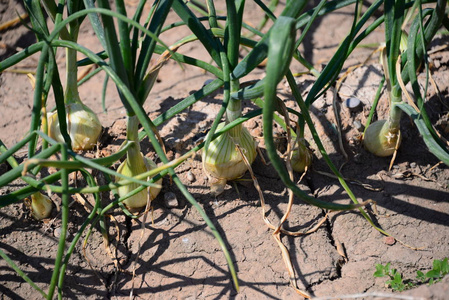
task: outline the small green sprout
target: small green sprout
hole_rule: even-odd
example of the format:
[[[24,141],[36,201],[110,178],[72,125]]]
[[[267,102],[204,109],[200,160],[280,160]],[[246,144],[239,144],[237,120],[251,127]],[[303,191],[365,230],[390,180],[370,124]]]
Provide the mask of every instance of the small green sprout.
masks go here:
[[[449,267],[448,258],[446,258],[442,260],[434,260],[433,263],[433,269],[424,274],[424,273],[418,270],[417,273],[417,279],[424,283],[428,282],[429,286],[439,281],[446,275],[449,273]]]
[[[384,266],[381,264],[377,264],[375,273],[372,275],[375,277],[389,277],[389,279],[384,283],[395,291],[399,292],[416,287],[418,285],[427,283],[431,285],[441,280],[445,275],[449,274],[449,267],[448,258],[444,258],[443,260],[433,260],[433,269],[425,273],[421,271],[417,270],[416,282],[409,280],[404,281],[402,274],[397,271],[396,269],[392,268],[390,263],[388,263]]]
[[[405,283],[402,277],[402,274],[397,271],[397,270],[390,267],[390,263],[388,263],[384,266],[378,263],[376,266],[376,272],[372,275],[375,277],[383,277],[388,276],[390,279],[386,281],[386,285],[390,286],[393,290],[398,291],[400,292],[411,288],[415,286],[412,282],[407,282]]]

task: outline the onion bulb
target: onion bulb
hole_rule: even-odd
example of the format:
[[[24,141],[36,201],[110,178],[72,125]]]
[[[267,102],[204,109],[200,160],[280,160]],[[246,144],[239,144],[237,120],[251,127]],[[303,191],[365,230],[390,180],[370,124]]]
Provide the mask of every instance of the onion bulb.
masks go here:
[[[79,101],[68,103],[65,107],[66,111],[67,131],[71,139],[73,150],[87,150],[91,149],[96,145],[102,129],[101,123],[95,113],[85,105]],[[49,136],[59,142],[64,142],[64,140],[60,130],[60,126],[57,113],[55,112],[49,116],[48,121],[49,127],[48,132]]]
[[[379,120],[369,125],[365,132],[364,139],[364,145],[367,150],[377,156],[384,157],[391,156],[400,144],[401,140],[401,134],[399,129],[390,129],[390,123],[386,120]]]
[[[134,177],[138,175],[156,168],[156,164],[150,159],[146,157],[145,158],[141,152],[140,156],[134,157],[130,160],[129,157],[120,165],[117,171],[119,173],[129,177]],[[150,201],[156,198],[160,191],[162,187],[148,187],[148,189],[145,189],[130,197],[122,202],[131,210],[136,210],[147,206],[148,196]],[[118,190],[119,197],[123,197],[141,185],[137,183],[131,183],[131,184],[119,187]],[[163,179],[160,179],[155,183],[161,185]],[[116,177],[116,181],[118,181],[122,178]]]
[[[406,51],[408,47],[407,48],[408,39],[408,35],[406,31],[402,30],[402,32],[400,42],[400,52],[402,53]]]
[[[30,205],[31,215],[37,220],[41,220],[49,217],[50,216],[53,205],[53,204],[49,197],[44,195],[39,192],[37,192],[31,195],[31,207]]]
[[[307,166],[308,167],[311,165],[313,156],[311,152],[307,147],[305,143],[305,139],[304,138],[300,138],[297,143],[297,147],[293,150],[291,160],[291,164],[294,171],[301,173],[305,171]]]
[[[244,175],[248,168],[237,146],[238,145],[245,156],[249,164],[253,163],[257,154],[255,141],[249,132],[244,126],[240,124],[228,131],[222,134],[218,137],[210,142],[208,149],[203,150],[202,157],[203,167],[209,176],[216,180],[219,185],[224,186],[228,180],[233,180],[239,178]],[[219,186],[217,190],[212,186],[212,192],[217,195],[223,191]],[[219,130],[225,126],[225,122],[223,122],[218,125],[217,130]]]

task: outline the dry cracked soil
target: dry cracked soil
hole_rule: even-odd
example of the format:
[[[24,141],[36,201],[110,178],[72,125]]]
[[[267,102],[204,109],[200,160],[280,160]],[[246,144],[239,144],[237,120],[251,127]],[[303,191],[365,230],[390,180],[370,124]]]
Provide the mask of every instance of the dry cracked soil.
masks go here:
[[[311,114],[325,148],[359,201],[374,200],[376,205],[367,205],[366,211],[378,226],[394,238],[389,238],[372,227],[359,211],[327,212],[296,199],[284,228],[299,232],[315,229],[313,233],[295,236],[281,235],[281,240],[288,250],[299,288],[320,299],[336,299],[348,295],[360,299],[449,299],[449,278],[433,285],[421,285],[399,294],[385,284],[386,278],[373,277],[376,265],[391,263],[407,280],[415,280],[417,270],[425,272],[432,268],[432,261],[449,257],[449,169],[429,152],[410,119],[402,117],[403,140],[393,166],[389,171],[390,158],[377,158],[362,149],[357,123],[364,124],[382,75],[377,53],[367,60],[373,49],[359,48],[346,61],[344,69],[361,64],[348,72],[337,93],[327,92],[312,105]],[[66,299],[126,299],[132,295],[136,299],[302,299],[293,288],[277,242],[264,222],[259,194],[248,174],[241,180],[229,182],[222,194],[216,197],[210,195],[208,178],[203,171],[199,153],[176,168],[177,173],[215,225],[223,238],[236,266],[240,285],[239,294],[233,285],[223,252],[199,213],[182,195],[169,178],[164,178],[162,190],[146,218],[130,219],[119,209],[112,210],[107,220],[111,254],[107,251],[99,228],[94,228],[85,248],[78,243],[69,263],[63,292]],[[0,209],[0,248],[42,289],[47,290],[53,268],[61,223],[59,213],[55,210],[50,218],[41,223],[33,220],[24,204],[19,202]],[[29,128],[33,92],[26,75],[9,70],[0,75],[0,139],[9,147],[20,141]],[[165,142],[169,158],[176,158],[193,147],[195,140],[213,121],[221,105],[222,95],[220,91],[196,103],[158,128]],[[97,113],[104,127],[101,141],[97,150],[84,154],[90,157],[106,156],[116,151],[125,137],[125,111],[112,83],[107,90],[106,111],[101,107],[101,91],[104,75],[100,73],[80,87],[82,100]],[[164,67],[144,107],[152,119],[203,86],[212,76],[190,66],[181,67],[170,60]],[[300,49],[306,58],[320,69],[330,58],[351,27],[353,6],[320,18],[311,29]],[[436,36],[429,49],[433,66],[431,70],[435,85],[430,85],[426,94],[428,112],[438,130],[448,138],[449,76],[448,36]],[[265,154],[260,117],[245,123],[262,151],[252,167],[263,194],[267,219],[276,224],[287,209],[288,192],[273,167],[264,163]],[[307,132],[314,158],[313,165],[304,176],[294,174],[299,186],[311,196],[335,203],[349,203],[348,194],[333,176]],[[39,299],[39,294],[2,260],[0,260],[0,299]],[[0,33],[0,61],[33,42],[35,37],[25,26],[17,25]],[[67,241],[71,241],[90,211],[89,204],[81,205],[81,199],[92,201],[91,197],[73,195]],[[21,4],[11,1],[0,1],[0,24],[24,10]],[[81,30],[79,42],[95,51],[100,48],[92,29],[86,24]],[[208,54],[199,44],[190,44],[178,51],[200,58]],[[297,76],[298,86],[305,97],[315,79],[312,75]],[[169,45],[189,32],[181,28],[163,35],[162,39]],[[282,82],[279,86],[279,95],[288,106],[295,107],[289,88]],[[350,111],[343,103],[349,97],[356,97],[362,101],[362,110]],[[383,90],[377,113],[379,120],[388,114],[387,96]],[[38,57],[34,55],[14,68],[34,71]],[[381,43],[385,34],[382,28],[370,35],[366,43]],[[1,196],[25,185],[18,179],[0,190]],[[149,142],[144,139],[141,150],[149,157],[157,159]],[[336,112],[340,120],[344,153],[339,145]],[[280,149],[285,143],[285,132],[276,127]],[[260,68],[246,80],[263,78],[265,69]],[[64,70],[64,53],[58,52],[58,61]],[[244,102],[245,111],[256,108],[252,102]],[[248,14],[248,21],[258,21],[256,12]],[[101,201],[110,201],[112,195],[103,192]],[[305,71],[300,65],[292,64],[294,72]],[[0,175],[9,169],[4,163],[0,168]],[[54,202],[60,202],[58,195],[52,195]],[[25,159],[25,150],[17,158]]]

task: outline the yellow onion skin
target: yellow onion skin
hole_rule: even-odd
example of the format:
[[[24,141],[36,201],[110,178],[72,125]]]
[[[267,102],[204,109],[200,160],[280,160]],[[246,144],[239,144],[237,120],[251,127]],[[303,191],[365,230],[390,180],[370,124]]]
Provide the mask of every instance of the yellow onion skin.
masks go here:
[[[135,163],[131,166],[127,158],[119,167],[117,171],[119,173],[125,175],[129,177],[134,177],[138,175],[156,168],[156,164],[150,159],[144,156],[140,153],[141,158],[140,163]],[[140,209],[146,206],[148,198],[148,192],[150,197],[150,201],[154,200],[160,192],[161,188],[159,187],[150,187],[147,189],[145,189],[123,201],[127,208],[134,210]],[[118,187],[118,193],[120,197],[123,197],[135,189],[142,185],[136,183],[132,183],[125,186]],[[162,179],[159,179],[156,183],[160,185],[162,184]],[[116,176],[116,182],[122,179]]]
[[[311,165],[313,157],[311,152],[307,147],[305,144],[305,140],[304,139],[300,139],[297,144],[297,148],[293,150],[291,161],[291,164],[294,171],[301,173],[305,171],[306,167],[308,167]]]
[[[402,53],[406,51],[408,47],[407,46],[408,35],[406,31],[402,30],[402,32],[400,42],[400,52]]]
[[[85,150],[90,150],[96,145],[102,129],[101,123],[95,113],[85,105],[79,102],[66,104],[66,112],[67,130],[72,142],[72,149],[76,151]],[[64,142],[64,140],[60,130],[60,126],[57,113],[55,112],[48,117],[48,132],[49,136],[59,142]]]
[[[399,147],[401,140],[401,135],[399,130],[396,132],[390,132],[390,123],[386,120],[379,120],[369,125],[365,132],[364,139],[364,145],[367,150],[377,156],[381,157],[385,157],[390,156],[394,153],[396,146]]]
[[[52,201],[46,196],[39,192],[38,192],[31,195],[31,215],[37,220],[41,220],[49,217],[51,213],[53,205]]]
[[[247,129],[243,125],[239,128],[234,128],[233,136],[230,135],[229,131],[224,133],[210,143],[208,149],[202,153],[203,167],[208,174],[214,178],[222,181],[225,180],[233,180],[239,178],[244,175],[248,168],[236,146],[237,143],[250,164],[252,164],[257,156],[256,145],[255,141]],[[219,130],[225,126],[225,122],[223,122],[218,125],[217,130]]]

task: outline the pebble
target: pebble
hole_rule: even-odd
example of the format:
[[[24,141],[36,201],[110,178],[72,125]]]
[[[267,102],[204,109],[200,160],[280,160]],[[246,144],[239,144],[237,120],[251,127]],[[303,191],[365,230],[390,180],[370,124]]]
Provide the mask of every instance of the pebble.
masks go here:
[[[388,236],[384,238],[384,243],[391,246],[392,245],[394,245],[396,241],[394,237],[390,236]]]
[[[179,204],[178,200],[176,196],[173,192],[166,192],[164,195],[164,203],[167,208],[175,208],[179,206]]]
[[[364,130],[364,126],[362,125],[360,121],[356,120],[354,120],[353,125],[354,128],[360,132],[363,132]]]
[[[203,87],[209,84],[214,80],[212,79],[208,79],[203,83]]]
[[[195,177],[191,170],[189,170],[187,174],[187,180],[192,183],[193,182],[194,182],[196,178]]]
[[[60,227],[56,227],[58,228],[55,228],[53,233],[56,238],[59,238],[61,234],[62,230],[62,228]]]
[[[349,109],[352,110],[356,110],[361,107],[361,103],[360,99],[354,97],[350,97],[352,98],[348,98],[345,102],[345,106]]]

